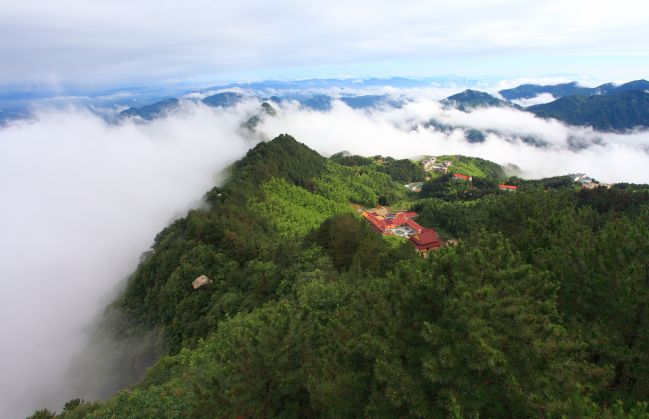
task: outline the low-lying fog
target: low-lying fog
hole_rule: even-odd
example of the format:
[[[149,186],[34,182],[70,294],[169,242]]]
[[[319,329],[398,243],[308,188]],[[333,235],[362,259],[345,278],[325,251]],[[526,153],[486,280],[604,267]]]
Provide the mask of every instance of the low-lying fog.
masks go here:
[[[218,181],[218,172],[245,153],[260,138],[271,138],[280,133],[288,133],[326,156],[342,150],[361,155],[388,155],[401,158],[425,155],[460,154],[482,157],[503,164],[511,163],[520,167],[528,178],[582,172],[605,182],[649,182],[649,133],[601,134],[586,128],[568,127],[555,121],[546,121],[520,111],[498,108],[476,110],[469,113],[444,108],[431,97],[439,97],[425,92],[399,109],[353,110],[336,100],[330,112],[319,112],[300,108],[295,102],[277,106],[277,117],[265,116],[253,134],[240,126],[260,107],[255,99],[226,110],[187,103],[178,111],[147,124],[128,121],[115,125],[106,124],[100,117],[79,109],[40,111],[32,121],[15,122],[0,130],[0,355],[0,417],[21,417],[40,407],[59,409],[68,398],[84,396],[67,391],[64,377],[72,356],[84,346],[91,324],[116,293],[118,284],[135,268],[141,253],[150,246],[154,237],[172,218],[182,216],[189,207],[199,205],[202,194]],[[431,119],[448,125],[494,131],[480,144],[466,141],[463,129],[458,128],[445,133],[426,127]],[[531,145],[518,139],[532,137],[546,144],[542,147]]]

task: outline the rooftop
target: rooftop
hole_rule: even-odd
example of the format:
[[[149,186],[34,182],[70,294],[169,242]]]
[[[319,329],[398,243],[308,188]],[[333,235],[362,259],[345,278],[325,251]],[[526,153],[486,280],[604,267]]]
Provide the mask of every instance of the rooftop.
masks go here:
[[[369,221],[374,229],[385,235],[395,235],[406,238],[409,238],[418,250],[422,251],[441,246],[443,242],[435,230],[423,227],[412,219],[417,216],[417,212],[407,212],[387,213],[384,217],[375,212],[363,211],[362,216]]]

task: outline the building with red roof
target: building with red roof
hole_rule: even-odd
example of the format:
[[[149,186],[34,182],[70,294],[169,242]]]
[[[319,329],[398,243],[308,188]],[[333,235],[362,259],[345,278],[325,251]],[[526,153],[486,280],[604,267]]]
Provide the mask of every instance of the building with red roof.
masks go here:
[[[411,228],[417,233],[420,233],[425,229],[413,220],[411,219],[407,219],[405,223],[405,224]]]
[[[409,239],[418,251],[425,251],[442,246],[443,242],[439,237],[435,230],[422,227],[411,218],[417,216],[417,212],[402,212],[394,214],[386,214],[385,217],[372,212],[364,211],[362,215],[376,231],[386,235],[391,235],[395,234],[404,237],[409,237]],[[405,231],[395,231],[395,229],[401,229]]]
[[[383,233],[386,229],[386,224],[383,218],[372,213],[368,212],[363,212],[362,215],[365,218],[369,221],[371,226],[377,231]]]
[[[410,218],[418,216],[416,212],[402,212],[394,214],[389,214],[384,217],[373,212],[364,211],[361,215],[368,220],[374,229],[385,234],[389,234],[389,230],[396,228],[400,226],[407,225],[417,232],[418,232],[423,228]]]
[[[473,177],[457,173],[454,173],[453,176],[454,180],[455,179],[463,180],[471,182]]]
[[[499,184],[498,187],[500,190],[515,191],[519,188],[516,186],[503,184]]]
[[[440,247],[443,243],[434,229],[423,229],[423,231],[410,237],[410,240],[415,246],[418,251],[427,251],[431,249]]]

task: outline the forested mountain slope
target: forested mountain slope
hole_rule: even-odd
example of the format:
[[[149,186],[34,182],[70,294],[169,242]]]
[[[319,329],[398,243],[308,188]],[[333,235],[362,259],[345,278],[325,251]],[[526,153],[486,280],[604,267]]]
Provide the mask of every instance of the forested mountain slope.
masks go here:
[[[500,90],[499,94],[508,100],[512,100],[528,98],[532,98],[540,94],[547,93],[551,94],[555,97],[561,97],[574,95],[578,94],[585,95],[591,94],[592,89],[578,85],[575,81],[574,82],[550,85],[525,84],[509,89]]]
[[[587,125],[602,131],[622,131],[639,127],[649,127],[649,93],[641,90],[635,90],[611,95],[577,96],[568,96],[546,104],[532,106],[526,109],[540,117],[554,118],[573,125]]]
[[[580,85],[576,82],[565,83],[553,85],[524,84],[514,88],[498,91],[502,96],[508,100],[513,100],[527,98],[532,98],[540,94],[547,93],[551,94],[556,98],[577,95],[589,96],[592,95],[602,95],[617,94],[629,91],[640,90],[640,91],[649,89],[649,81],[642,79],[619,85],[608,83],[595,87],[591,88]]]
[[[403,162],[340,155],[330,161],[286,135],[258,145],[231,168],[229,182],[206,193],[209,208],[193,210],[160,233],[114,306],[135,321],[160,332],[162,356],[139,383],[104,402],[70,401],[58,418],[157,417],[519,417],[646,418],[649,393],[649,191],[645,185],[619,185],[609,189],[580,190],[572,183],[504,179],[504,173],[481,160],[457,160],[483,175],[466,184],[448,175],[426,181],[421,196],[409,193],[389,176],[422,176]],[[421,257],[408,242],[378,236],[348,204],[407,206],[419,212],[418,222],[460,242]],[[518,192],[501,192],[495,185],[504,181],[520,184]],[[196,290],[192,280],[205,274],[214,282]],[[54,417],[49,411],[38,411],[34,417]],[[392,169],[382,169],[384,163],[395,164]]]

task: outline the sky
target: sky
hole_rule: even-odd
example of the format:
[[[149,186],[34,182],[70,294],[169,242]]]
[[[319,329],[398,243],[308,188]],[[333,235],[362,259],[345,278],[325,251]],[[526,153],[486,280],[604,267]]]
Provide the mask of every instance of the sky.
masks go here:
[[[203,84],[222,81],[324,77],[385,77],[394,75],[417,77],[451,74],[466,76],[535,76],[553,74],[589,74],[603,79],[622,80],[645,77],[649,70],[649,24],[649,6],[643,0],[463,0],[371,0],[312,2],[293,0],[258,1],[162,0],[43,0],[15,1],[0,1],[0,88],[89,89],[142,84]]]

